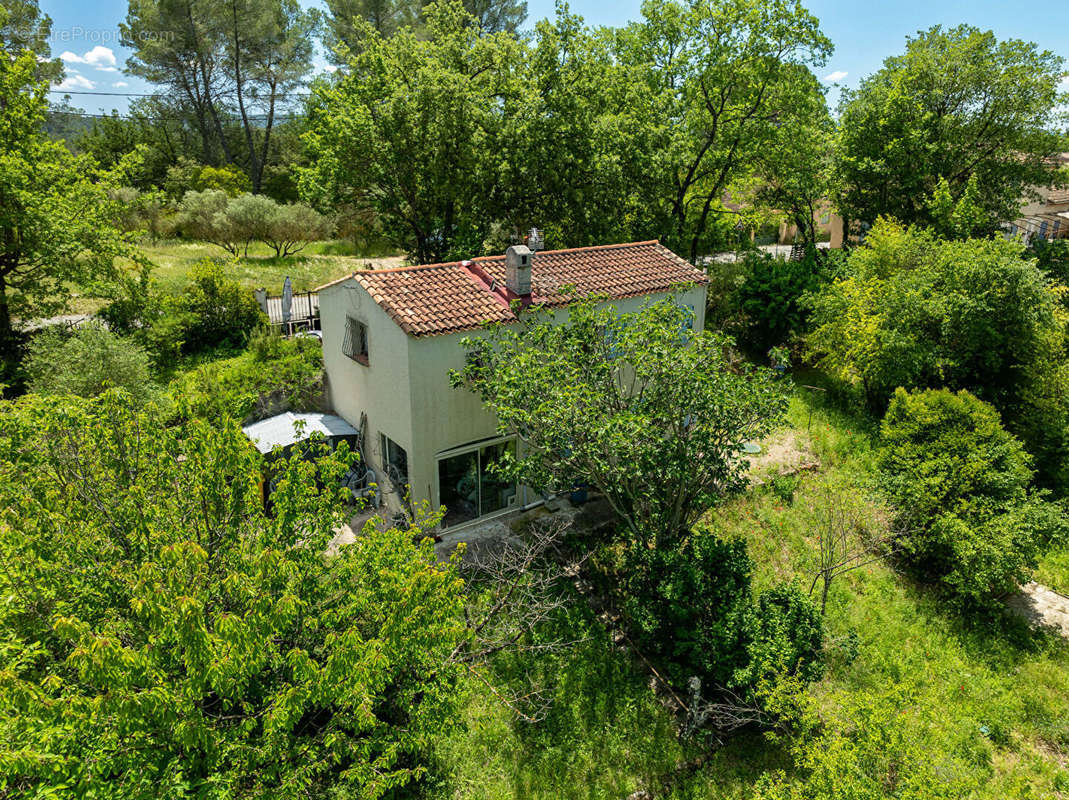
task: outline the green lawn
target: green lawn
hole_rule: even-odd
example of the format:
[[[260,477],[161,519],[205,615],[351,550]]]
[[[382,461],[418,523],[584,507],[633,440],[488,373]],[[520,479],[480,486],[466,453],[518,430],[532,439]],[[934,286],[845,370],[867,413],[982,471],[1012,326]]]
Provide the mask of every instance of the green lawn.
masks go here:
[[[965,790],[953,795],[992,799],[1069,797],[1069,645],[1059,638],[1031,632],[1013,619],[971,619],[951,610],[939,597],[880,562],[840,578],[832,587],[827,614],[831,645],[827,677],[810,689],[828,727],[850,734],[850,723],[839,710],[896,686],[904,692],[905,704],[892,720],[897,734],[930,758],[934,774],[952,775]],[[749,798],[756,777],[768,769],[791,769],[785,751],[756,734],[738,737],[702,760],[701,752],[676,740],[669,718],[627,656],[612,647],[601,625],[579,600],[563,625],[587,640],[564,655],[514,660],[499,666],[503,675],[532,673],[541,677],[555,705],[547,721],[536,725],[516,722],[475,683],[464,697],[466,728],[444,740],[437,756],[447,777],[434,794],[459,798],[622,798],[642,787],[652,790],[657,798]],[[811,403],[812,395],[792,400],[788,427],[772,437],[771,446],[789,445],[822,465],[799,479],[791,496],[789,482],[766,483],[708,515],[711,523],[725,535],[745,537],[756,564],[755,590],[781,579],[796,579],[808,590],[814,562],[813,531],[831,508],[852,508],[861,525],[886,526],[888,514],[872,492],[873,444],[871,425]],[[767,477],[771,467],[763,467],[757,477]]]
[[[236,259],[219,247],[209,243],[168,240],[153,244],[146,242],[140,246],[147,256],[156,266],[153,274],[164,291],[176,291],[182,288],[192,265],[205,258],[213,258],[225,264],[226,274],[248,289],[265,287],[272,294],[280,294],[286,276],[290,276],[295,291],[309,291],[322,284],[368,266],[396,266],[402,263],[399,256],[366,256],[355,252],[349,243],[338,241],[314,242],[300,252],[284,259],[276,258],[268,246],[258,241],[250,245],[248,257]]]

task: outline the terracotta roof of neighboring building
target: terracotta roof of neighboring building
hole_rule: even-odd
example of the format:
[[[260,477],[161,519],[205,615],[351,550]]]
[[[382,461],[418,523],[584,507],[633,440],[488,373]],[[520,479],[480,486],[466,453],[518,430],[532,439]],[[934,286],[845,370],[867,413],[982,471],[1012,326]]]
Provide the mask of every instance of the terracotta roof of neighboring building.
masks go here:
[[[469,261],[356,272],[351,275],[404,331],[412,336],[426,336],[478,328],[484,322],[508,322],[517,319],[509,303],[518,298],[505,288],[505,255],[476,258]],[[707,275],[655,241],[538,252],[533,259],[531,304],[557,307],[565,305],[576,296],[603,295],[614,300],[670,291],[675,286],[707,283]]]

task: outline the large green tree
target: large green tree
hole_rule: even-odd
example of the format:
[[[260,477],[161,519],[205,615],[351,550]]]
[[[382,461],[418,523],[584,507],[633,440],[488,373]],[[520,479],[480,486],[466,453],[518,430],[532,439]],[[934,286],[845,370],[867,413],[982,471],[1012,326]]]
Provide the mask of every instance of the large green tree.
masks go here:
[[[72,284],[85,285],[92,280],[116,274],[115,258],[131,252],[114,225],[112,203],[106,190],[108,177],[97,172],[90,158],[72,156],[63,144],[47,139],[41,128],[47,106],[45,98],[47,84],[37,80],[37,56],[26,50],[21,56],[0,58],[0,343],[10,345],[15,318],[30,319],[63,310],[71,297]]]
[[[521,96],[516,75],[523,50],[518,40],[506,34],[481,35],[458,2],[435,4],[429,8],[426,36],[419,37],[408,27],[386,38],[364,22],[365,42],[338,81],[320,85],[311,104],[310,130],[305,138],[314,166],[302,176],[303,195],[324,205],[340,202],[373,207],[386,235],[424,263],[452,256],[467,257],[477,253],[487,221],[493,220],[504,189],[494,165],[508,154],[501,152],[504,117],[500,108]]]
[[[0,412],[0,589],[6,599],[0,612],[0,767],[6,792],[25,797],[58,791],[79,797],[152,798],[391,797],[425,773],[429,740],[451,724],[459,647],[466,641],[462,583],[451,564],[437,562],[428,543],[413,545],[413,533],[369,524],[354,543],[327,552],[343,510],[339,480],[351,455],[345,448],[312,461],[302,454],[275,462],[271,515],[261,501],[262,460],[233,420],[193,421],[172,429],[153,411],[134,412],[123,394],[108,393],[95,400],[27,397]]]
[[[726,494],[744,485],[743,444],[768,432],[784,409],[784,395],[770,371],[732,361],[729,340],[715,333],[691,331],[693,312],[670,297],[631,314],[585,299],[570,306],[568,320],[560,325],[551,313],[535,311],[524,316],[519,325],[494,326],[486,336],[467,338],[468,365],[453,381],[475,391],[497,416],[500,434],[517,436],[522,446],[514,468],[520,481],[539,489],[568,490],[576,483],[590,484],[605,494],[629,537],[640,543],[674,545],[687,536],[699,516]]]
[[[422,30],[427,22],[426,6],[431,5],[423,0],[327,0],[328,13],[325,18],[325,40],[329,56],[339,65],[346,64],[351,54],[360,50],[368,33],[364,23],[381,36],[390,36],[405,28],[416,31]],[[464,8],[472,16],[471,23],[485,33],[509,32],[516,33],[527,17],[527,0],[462,0]]]
[[[883,68],[863,81],[856,90],[844,90],[840,105],[840,139],[837,160],[838,200],[846,218],[871,224],[881,215],[892,216],[907,224],[933,224],[933,200],[941,180],[946,182],[952,200],[958,201],[973,178],[988,230],[1018,214],[1023,199],[1038,186],[1048,186],[1058,179],[1049,157],[1066,148],[1059,131],[1059,82],[1064,75],[1064,59],[1016,38],[1000,41],[991,32],[964,25],[947,30],[937,26],[908,39],[905,53],[885,59]]]
[[[823,113],[821,92],[807,66],[822,66],[833,46],[820,30],[818,20],[795,0],[734,0],[724,3],[703,0],[687,4],[676,0],[649,0],[643,4],[643,19],[628,26],[618,35],[617,56],[657,93],[661,127],[656,146],[659,154],[638,188],[654,211],[657,235],[693,260],[716,244],[712,237],[717,220],[729,212],[724,204],[734,186],[757,171],[758,159],[778,143],[789,141],[799,122]]]
[[[38,58],[37,76],[43,80],[56,81],[63,76],[63,66],[61,60],[51,58],[50,42],[52,25],[52,19],[46,14],[42,14],[37,0],[6,0],[0,10],[0,48],[10,56],[16,56],[27,49]]]
[[[247,171],[253,190],[260,192],[266,167],[273,160],[272,133],[283,115],[297,106],[296,95],[310,72],[316,14],[302,9],[295,0],[232,0],[203,4],[194,0],[131,0],[126,20],[120,26],[124,44],[132,50],[126,69],[159,87],[156,114],[165,124],[177,118],[197,132],[200,142],[196,159],[207,164],[233,163]],[[141,112],[151,112],[153,107],[142,105]]]

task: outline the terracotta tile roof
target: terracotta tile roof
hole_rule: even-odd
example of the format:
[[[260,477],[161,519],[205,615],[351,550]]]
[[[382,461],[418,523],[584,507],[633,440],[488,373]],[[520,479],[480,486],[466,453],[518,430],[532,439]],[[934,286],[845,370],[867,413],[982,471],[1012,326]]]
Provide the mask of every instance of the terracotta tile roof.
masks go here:
[[[415,337],[475,329],[486,321],[507,322],[517,319],[509,304],[516,297],[505,289],[505,256],[475,258],[470,261],[357,272],[352,275],[401,328]],[[565,306],[575,295],[567,292],[571,286],[578,295],[604,295],[614,300],[664,292],[683,284],[705,284],[707,275],[655,241],[538,252],[532,262],[532,303],[553,307]]]

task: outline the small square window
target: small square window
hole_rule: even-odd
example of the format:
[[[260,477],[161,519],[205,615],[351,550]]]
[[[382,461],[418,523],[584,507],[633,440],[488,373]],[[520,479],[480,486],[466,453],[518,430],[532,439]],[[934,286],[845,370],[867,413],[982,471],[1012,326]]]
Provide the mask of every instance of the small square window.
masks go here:
[[[368,337],[367,326],[362,322],[351,317],[346,319],[346,328],[342,351],[353,360],[365,365],[369,365],[368,346]]]

